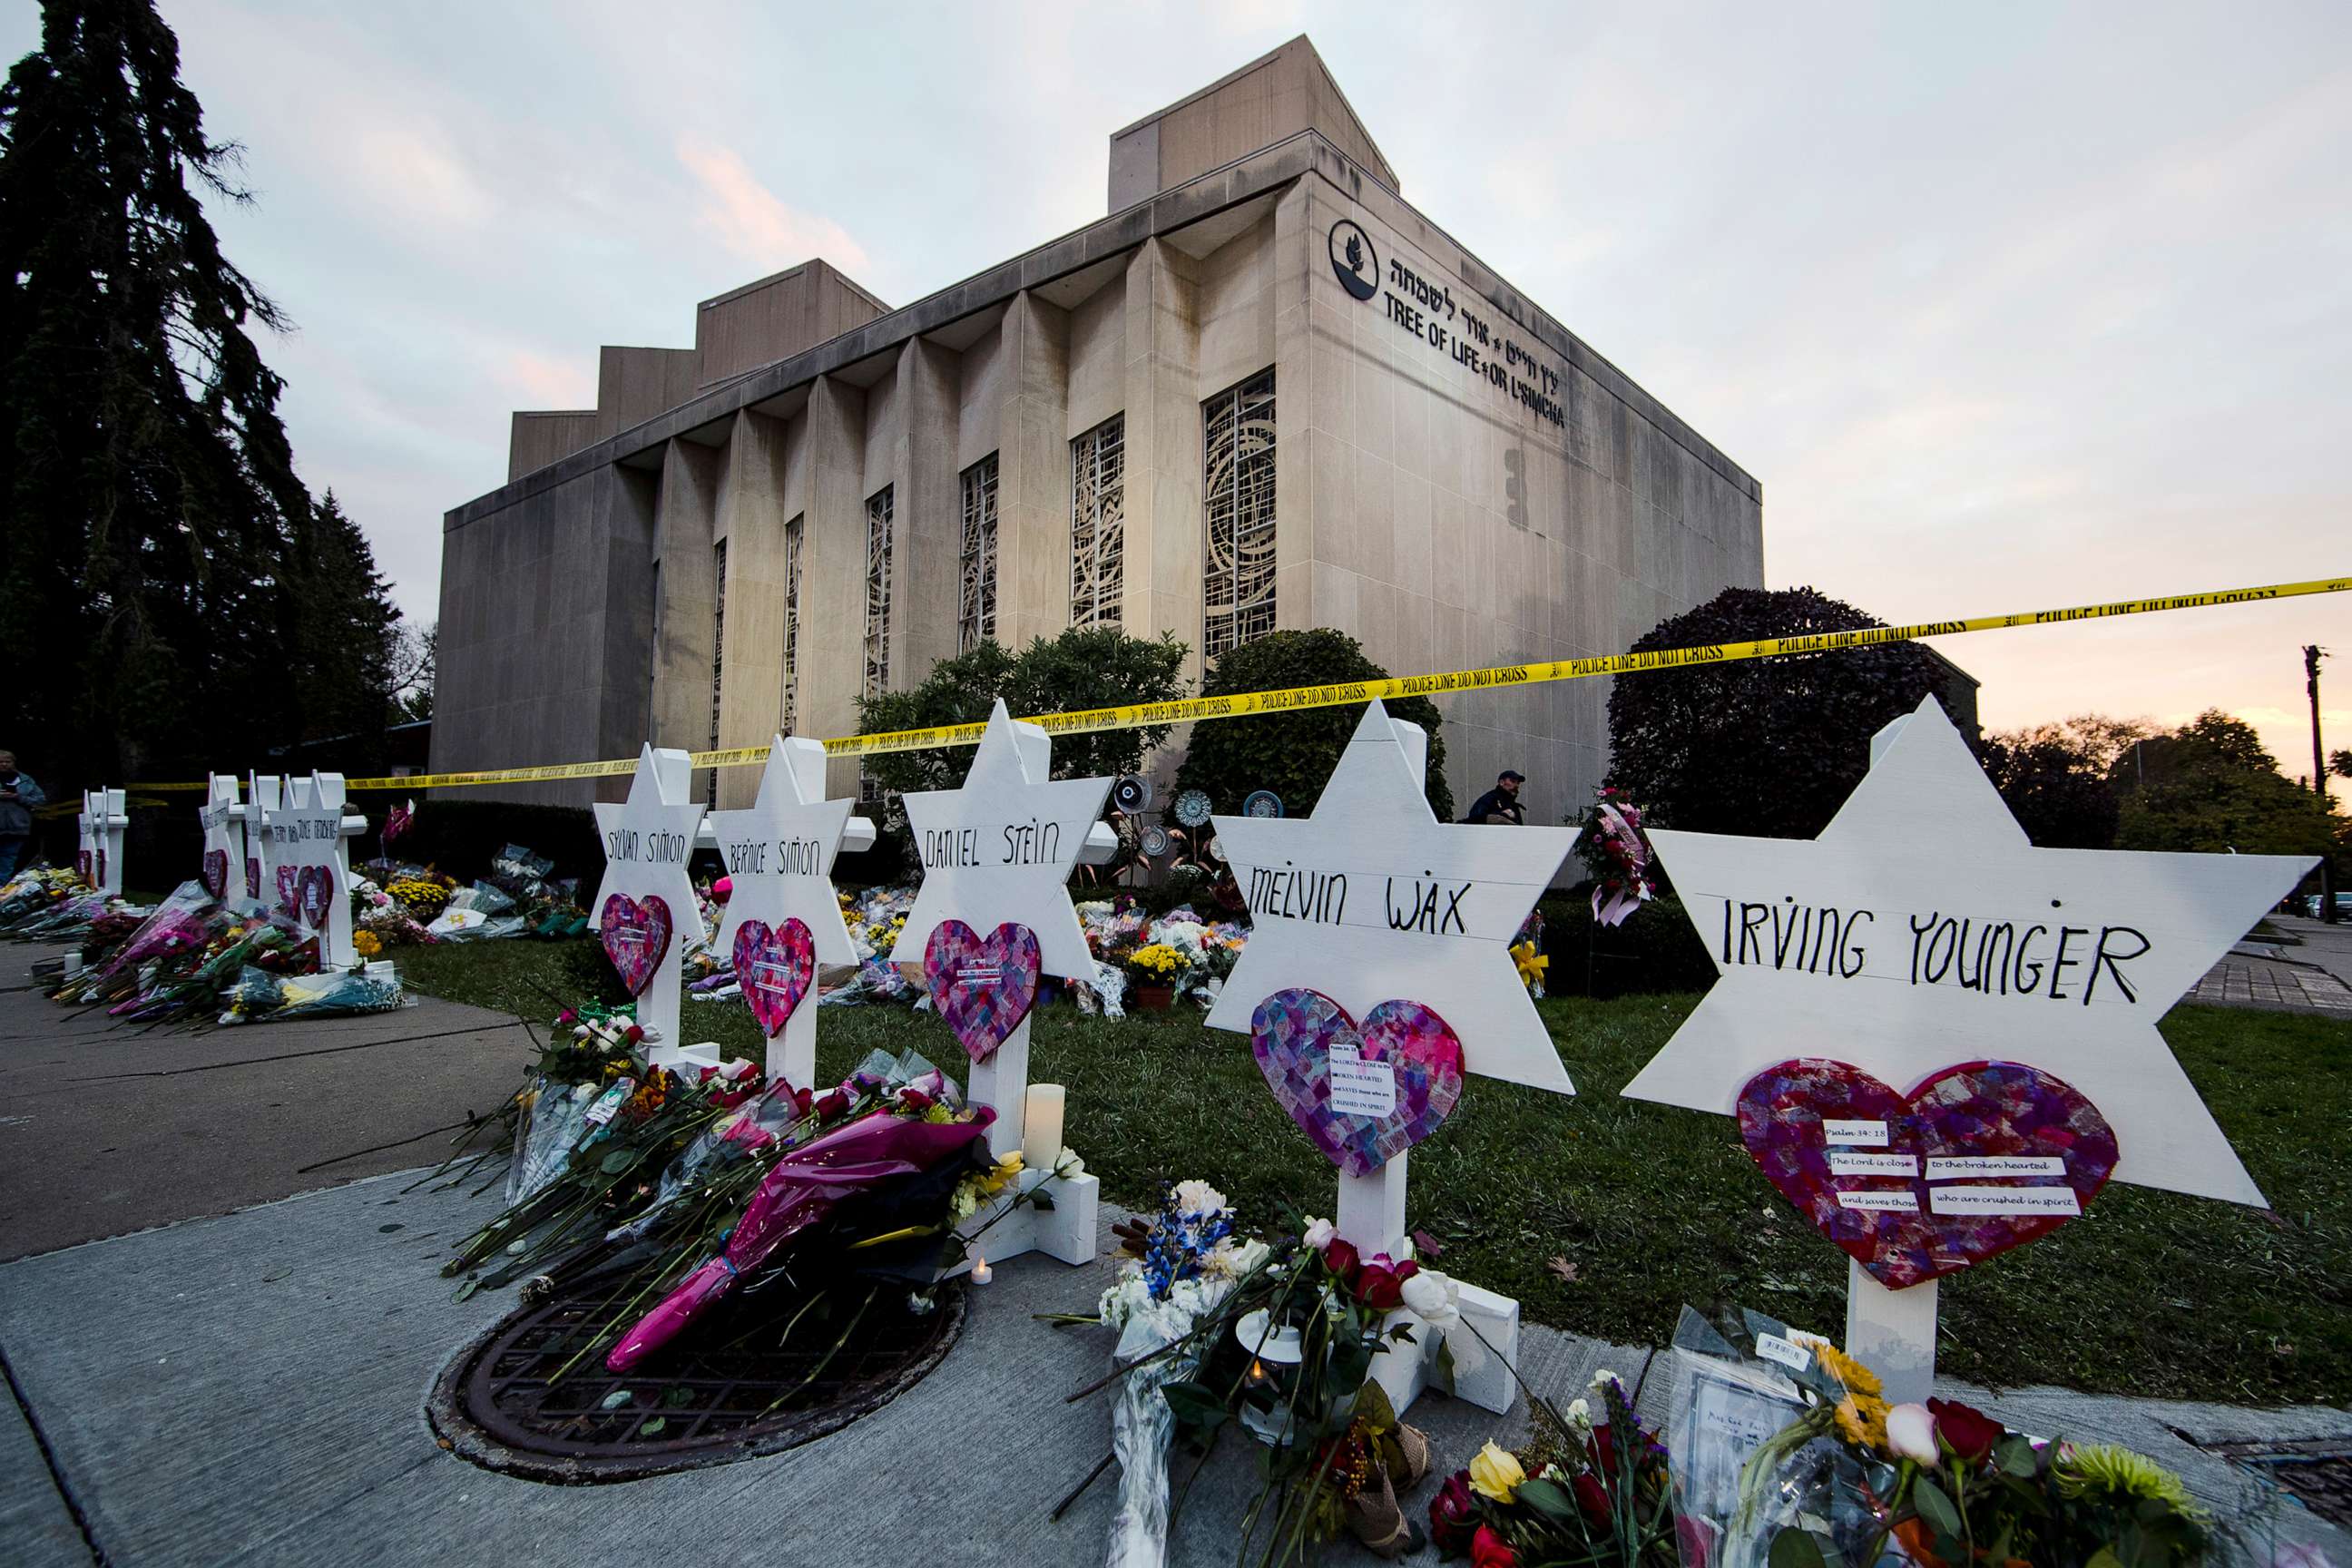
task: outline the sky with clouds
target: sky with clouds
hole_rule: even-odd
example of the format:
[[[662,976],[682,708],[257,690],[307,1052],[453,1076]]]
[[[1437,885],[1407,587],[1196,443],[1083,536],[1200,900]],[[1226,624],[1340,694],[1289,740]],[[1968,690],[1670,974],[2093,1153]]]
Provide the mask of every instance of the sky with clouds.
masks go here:
[[[1895,6],[1782,5],[862,6],[425,3],[370,7],[163,0],[213,134],[243,142],[257,205],[220,216],[227,252],[286,306],[299,331],[268,349],[302,470],[359,517],[411,615],[435,612],[442,512],[504,481],[509,410],[593,405],[598,343],[690,345],[695,301],[817,253],[898,305],[1102,216],[1108,132],[1307,31],[1420,207],[1762,479],[1769,585],[1811,584],[1897,623],[2352,572],[2352,9],[2337,4]],[[2254,721],[2292,775],[2310,766],[2299,645],[2333,644],[2330,746],[2352,745],[2352,595],[1950,639],[1940,647],[1982,679],[1985,721],[2002,727],[2094,710],[2174,722],[2217,705]],[[38,38],[33,5],[0,8],[0,47],[13,59]]]

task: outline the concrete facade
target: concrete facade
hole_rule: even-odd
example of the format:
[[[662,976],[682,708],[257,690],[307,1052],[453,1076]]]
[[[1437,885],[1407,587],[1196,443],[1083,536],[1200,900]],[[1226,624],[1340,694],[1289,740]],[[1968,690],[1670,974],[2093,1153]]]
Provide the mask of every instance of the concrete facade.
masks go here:
[[[1205,638],[1325,625],[1349,632],[1395,674],[1611,652],[1727,585],[1762,585],[1760,485],[1402,199],[1385,163],[1303,37],[1112,139],[1110,217],[894,312],[819,261],[703,304],[694,350],[605,349],[596,410],[517,415],[508,485],[446,514],[434,766],[468,768],[630,755],[640,743],[757,745],[782,722],[814,736],[850,733],[867,681],[907,687],[969,639],[971,517],[991,519],[993,637],[1015,647],[1097,613],[1142,636],[1173,630],[1200,676]],[[1522,769],[1539,820],[1581,806],[1606,763],[1605,681],[1580,681],[1444,699],[1451,783],[1465,803],[1507,764]],[[1108,529],[1119,544],[1116,581],[1072,560]],[[719,774],[720,804],[748,804],[757,770]],[[507,796],[584,802],[588,785],[508,788]],[[887,574],[869,582],[869,550],[887,500]]]

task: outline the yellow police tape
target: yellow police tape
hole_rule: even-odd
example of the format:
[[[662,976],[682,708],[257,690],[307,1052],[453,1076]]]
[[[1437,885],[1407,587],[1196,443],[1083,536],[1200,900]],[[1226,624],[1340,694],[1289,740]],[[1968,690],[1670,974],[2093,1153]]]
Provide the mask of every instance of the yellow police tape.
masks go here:
[[[1453,671],[1436,674],[1175,700],[1034,716],[1026,720],[1056,735],[1285,712],[1404,697],[1428,697],[1759,658],[1832,652],[1928,637],[2352,591],[2352,577],[2265,585],[2021,613]],[[345,781],[349,789],[407,791],[623,775],[635,772],[636,759]],[[824,740],[830,756],[853,756],[978,743],[986,725],[975,722]],[[736,767],[765,763],[768,746],[692,752],[694,768]],[[203,791],[202,782],[131,785],[147,791]]]

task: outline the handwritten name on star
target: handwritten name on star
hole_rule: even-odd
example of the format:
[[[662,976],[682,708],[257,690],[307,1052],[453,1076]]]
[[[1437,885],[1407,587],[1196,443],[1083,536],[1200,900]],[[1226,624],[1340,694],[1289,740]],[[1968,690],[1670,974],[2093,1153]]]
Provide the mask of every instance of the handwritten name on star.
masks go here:
[[[1286,862],[1281,867],[1250,866],[1244,900],[1253,915],[1329,926],[1380,925],[1392,931],[1442,936],[1470,935],[1479,904],[1472,896],[1480,889],[1476,881],[1356,871],[1307,868]],[[1378,889],[1377,907],[1368,901],[1365,893]]]
[[[1052,864],[1059,861],[1062,823],[1034,816],[1026,821],[924,830],[920,836],[922,863],[927,871],[939,868]]]
[[[721,852],[731,876],[759,877],[772,874],[782,876],[813,876],[821,874],[824,867],[824,846],[817,839],[807,837],[789,837],[778,839],[752,839],[723,844]]]
[[[1992,995],[2036,996],[2089,1006],[2095,999],[2137,1005],[2141,996],[2128,965],[2153,952],[2151,938],[2133,925],[2067,922],[2058,912],[2042,919],[1942,910],[1889,911],[1799,902],[1792,894],[1776,900],[1724,900],[1715,954],[1725,970],[1760,968],[1789,975],[1842,980],[1894,978],[1916,987],[1945,987]]]
[[[607,830],[605,836],[608,862],[618,865],[684,865],[691,856],[692,835],[663,830],[647,832],[635,829],[615,828]]]

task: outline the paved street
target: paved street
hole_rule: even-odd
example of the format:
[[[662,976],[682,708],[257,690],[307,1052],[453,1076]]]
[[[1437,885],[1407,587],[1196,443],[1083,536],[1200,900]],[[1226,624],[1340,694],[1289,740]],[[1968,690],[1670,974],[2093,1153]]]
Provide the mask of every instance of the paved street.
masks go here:
[[[434,1003],[383,1019],[261,1026],[192,1037],[126,1037],[17,991],[0,994],[0,1061],[14,1109],[4,1143],[7,1250],[40,1254],[0,1265],[0,1350],[14,1398],[0,1402],[0,1539],[21,1565],[498,1562],[582,1564],[636,1559],[835,1561],[849,1557],[952,1564],[1098,1563],[1112,1510],[1112,1488],[1100,1483],[1057,1523],[1047,1513],[1108,1447],[1106,1404],[1063,1398],[1105,1366],[1106,1337],[1035,1322],[1033,1312],[1090,1309],[1109,1265],[1074,1269],[1034,1257],[1002,1264],[946,1362],[896,1402],[831,1437],[765,1458],[603,1488],[554,1488],[481,1471],[439,1448],[422,1410],[442,1366],[513,1305],[504,1291],[457,1302],[437,1270],[450,1243],[493,1212],[496,1198],[417,1189],[400,1173],[311,1191],[343,1177],[422,1163],[429,1141],[306,1170],[352,1148],[409,1138],[500,1093],[522,1063],[523,1037],[511,1021]],[[2352,1413],[2318,1407],[2273,1412],[1948,1385],[1942,1392],[1982,1404],[2025,1429],[2124,1441],[2178,1468],[2200,1494],[2225,1506],[2244,1493],[2244,1474],[2189,1443],[2352,1438]],[[1520,1360],[1534,1385],[1566,1399],[1601,1365],[1642,1380],[1644,1409],[1662,1416],[1674,1393],[1671,1357],[1531,1328]],[[1229,1446],[1180,1516],[1171,1563],[1224,1562],[1254,1468]],[[1510,1442],[1523,1424],[1433,1397],[1412,1411],[1450,1468],[1491,1435]],[[1369,1563],[1351,1549],[1328,1561]]]
[[[2273,915],[2270,923],[2295,940],[2283,943],[2252,937],[2241,942],[2208,973],[2187,999],[2198,1003],[2306,1013],[2352,1021],[2352,923],[2331,926],[2297,917]]]

